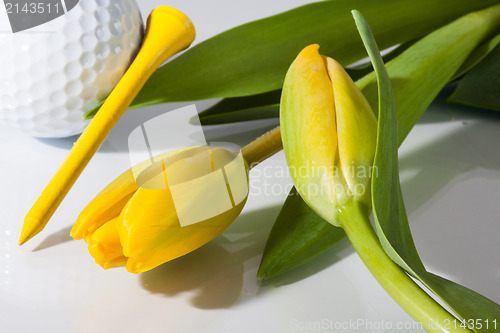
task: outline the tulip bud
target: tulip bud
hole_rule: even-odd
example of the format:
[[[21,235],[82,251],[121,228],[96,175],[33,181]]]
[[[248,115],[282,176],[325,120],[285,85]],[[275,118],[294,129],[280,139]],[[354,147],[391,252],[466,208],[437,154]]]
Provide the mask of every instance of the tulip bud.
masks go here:
[[[313,44],[303,49],[292,64],[285,78],[280,109],[280,120],[284,150],[295,186],[302,197],[318,214],[331,223],[336,225],[337,210],[352,198],[370,207],[370,190],[371,168],[375,152],[377,122],[372,110],[363,95],[342,67],[335,60],[318,54],[319,45]]]
[[[95,258],[96,262],[105,269],[125,265],[127,270],[133,273],[143,272],[195,250],[214,238],[232,223],[240,213],[246,201],[248,193],[248,167],[242,156],[220,148],[198,147],[167,154],[161,158],[157,157],[152,165],[147,161],[127,171],[109,185],[84,209],[72,230],[72,236],[77,239],[83,238],[87,241],[90,254]],[[137,178],[133,176],[142,170]]]

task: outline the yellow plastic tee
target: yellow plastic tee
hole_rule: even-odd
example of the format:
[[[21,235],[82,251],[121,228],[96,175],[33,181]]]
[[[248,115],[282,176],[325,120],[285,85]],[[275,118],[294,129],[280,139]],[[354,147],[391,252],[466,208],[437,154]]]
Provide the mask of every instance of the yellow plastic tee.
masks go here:
[[[182,12],[170,7],[162,6],[154,9],[148,18],[146,30],[142,46],[137,56],[125,74],[109,96],[97,114],[77,141],[63,163],[26,216],[20,238],[19,245],[23,244],[42,230],[81,173],[119,119],[134,99],[147,80],[158,67],[173,55],[186,48],[191,44],[195,37],[195,30],[190,20]]]

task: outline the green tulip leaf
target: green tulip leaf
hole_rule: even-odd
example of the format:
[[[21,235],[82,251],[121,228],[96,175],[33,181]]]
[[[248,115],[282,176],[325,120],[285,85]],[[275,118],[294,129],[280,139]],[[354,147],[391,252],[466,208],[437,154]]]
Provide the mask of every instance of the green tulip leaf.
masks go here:
[[[353,12],[361,36],[374,66],[378,84],[378,93],[379,113],[377,147],[374,163],[374,167],[378,175],[372,178],[372,206],[378,237],[386,252],[393,260],[410,274],[421,282],[440,298],[463,320],[478,320],[492,322],[500,315],[500,306],[483,296],[455,283],[435,275],[426,271],[418,255],[410,230],[400,185],[398,158],[398,140],[396,104],[391,85],[391,81],[379,52],[373,36],[367,23],[359,12]],[[472,324],[469,328],[477,332],[486,332],[493,331],[491,326],[487,328]],[[500,6],[496,6],[492,11],[500,11]]]
[[[279,106],[280,90],[250,96],[229,98],[223,100],[212,107],[200,113],[200,120],[203,125],[222,124],[245,121],[262,119],[275,118],[279,116]],[[476,48],[449,81],[454,81],[461,77],[478,64],[493,51],[500,42],[500,34]],[[370,63],[364,66],[352,68],[348,68],[347,71],[353,80],[357,80],[370,73],[373,69]],[[383,57],[385,64],[400,54],[415,42],[412,41],[401,45]],[[476,89],[478,93],[470,94],[478,100],[482,101],[485,94],[486,99],[497,98],[498,94],[490,94],[486,97],[488,90],[480,89]],[[498,111],[500,101],[496,101],[492,107],[483,105],[480,107],[491,108]],[[496,79],[492,71],[487,78],[492,79]],[[469,104],[464,102],[464,103],[457,99],[456,103],[463,104]],[[476,104],[471,104],[474,106],[480,106]]]
[[[273,91],[249,96],[228,98],[224,99],[215,105],[199,114],[199,118],[202,125],[222,124],[245,121],[261,119],[275,118],[279,117],[279,106],[281,94],[281,89]],[[370,73],[373,69],[370,63],[361,66],[346,68],[347,72],[354,81]],[[384,61],[388,61],[396,57],[414,43],[414,40],[400,45],[388,53],[383,57]]]
[[[434,98],[449,81],[473,51],[498,27],[500,21],[493,14],[484,12],[482,16],[475,15],[473,19],[467,16],[457,20],[421,39],[387,64],[387,68],[392,84],[398,116],[398,146],[402,143],[404,139]],[[370,74],[356,82],[373,108],[378,111],[378,88],[375,74]],[[267,242],[273,242],[275,250],[265,253],[262,260],[274,263],[267,265],[281,265],[285,267],[297,266],[276,255],[285,252],[288,244],[273,240],[275,236],[272,232]],[[294,234],[293,228],[299,228],[302,219],[311,221],[316,214],[310,208],[308,214],[302,212],[301,216],[290,221],[288,233]],[[281,213],[286,216],[293,216],[294,205],[286,205]],[[322,242],[321,237],[329,238],[329,234],[323,236],[316,234],[318,242]],[[261,270],[261,275],[268,276],[264,266]],[[321,220],[316,220],[318,224],[326,225],[328,222]],[[436,52],[436,45],[440,45],[439,52]],[[304,237],[309,237],[306,229]],[[317,226],[318,230],[325,226]],[[292,199],[288,196],[287,201]]]
[[[366,20],[358,11],[352,11],[361,37],[374,67],[374,71],[377,79],[378,101],[379,116],[378,121],[377,147],[373,166],[376,171],[372,180],[372,207],[378,235],[386,253],[398,264],[408,271],[412,272],[410,267],[413,266],[424,269],[413,242],[406,214],[399,179],[397,117],[395,100],[391,80],[379,52],[377,45]]]
[[[500,111],[500,45],[497,45],[491,53],[475,67],[466,74],[459,84],[457,88],[448,100],[450,102]]]
[[[304,202],[294,187],[288,197],[271,231],[271,235],[266,245],[258,273],[258,278],[263,278],[268,279],[291,270],[296,267],[310,260],[328,249],[343,238],[345,234],[342,228],[336,227],[328,223],[311,210],[308,205]],[[281,258],[281,260],[272,260],[275,258]]]
[[[356,42],[357,33],[351,22],[350,10],[354,7],[363,11],[372,24],[373,30],[381,47],[385,48],[412,40],[428,33],[465,13],[497,3],[497,0],[407,0],[403,2],[399,0],[338,0],[313,3],[273,16],[236,27],[211,38],[193,47],[178,57],[163,66],[152,75],[132,104],[131,108],[170,102],[177,102],[253,95],[280,89],[288,66],[303,47],[316,42],[322,46],[322,53],[336,59],[345,66],[362,58],[364,51],[361,45]],[[92,117],[98,110],[99,105],[85,114],[87,118]]]

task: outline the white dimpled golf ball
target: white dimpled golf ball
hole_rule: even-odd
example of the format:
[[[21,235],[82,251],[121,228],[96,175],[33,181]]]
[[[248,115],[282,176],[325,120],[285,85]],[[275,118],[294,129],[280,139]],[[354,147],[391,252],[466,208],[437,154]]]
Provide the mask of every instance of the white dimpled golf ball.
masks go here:
[[[143,23],[137,3],[133,0],[66,0],[66,4],[79,2],[69,10],[63,7],[65,14],[43,24],[14,33],[7,11],[16,11],[15,7],[6,8],[7,1],[0,2],[0,123],[17,128],[35,137],[65,137],[81,133],[89,122],[81,117],[88,110],[95,106],[107,96],[118,82],[138,52],[143,37]],[[45,11],[56,2],[45,1]]]

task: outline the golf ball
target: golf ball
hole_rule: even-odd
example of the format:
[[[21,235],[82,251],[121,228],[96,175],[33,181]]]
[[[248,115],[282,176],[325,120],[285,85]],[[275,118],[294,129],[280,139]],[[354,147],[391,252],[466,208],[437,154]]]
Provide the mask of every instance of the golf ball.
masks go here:
[[[65,137],[81,133],[89,122],[82,117],[85,112],[95,106],[107,96],[118,82],[138,52],[143,37],[143,23],[136,0],[52,0],[14,1],[4,0],[0,5],[0,123],[16,128],[36,137]],[[36,14],[44,14],[31,19]],[[48,21],[40,24],[40,20]],[[16,31],[20,27],[25,30]]]

